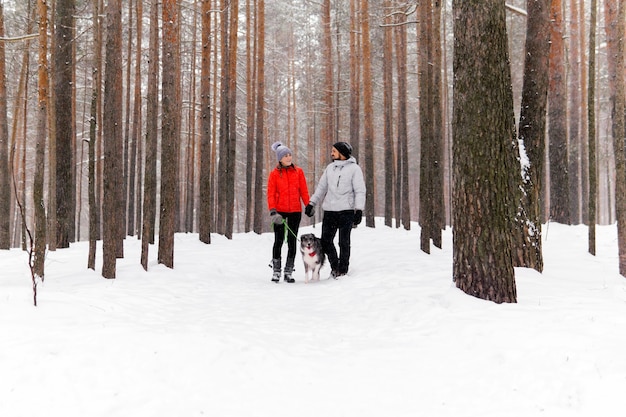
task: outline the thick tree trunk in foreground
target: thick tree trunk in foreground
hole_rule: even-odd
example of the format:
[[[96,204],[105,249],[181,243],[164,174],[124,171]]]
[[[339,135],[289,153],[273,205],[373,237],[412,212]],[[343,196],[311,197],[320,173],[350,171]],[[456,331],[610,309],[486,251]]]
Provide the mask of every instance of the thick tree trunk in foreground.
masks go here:
[[[453,251],[453,278],[460,289],[473,296],[497,302],[516,302],[516,291],[514,271],[511,259],[511,233],[515,205],[511,171],[519,169],[515,160],[515,139],[512,92],[508,58],[505,12],[505,3],[498,0],[468,0],[454,2],[455,26],[454,71],[454,115],[453,124],[454,138]]]

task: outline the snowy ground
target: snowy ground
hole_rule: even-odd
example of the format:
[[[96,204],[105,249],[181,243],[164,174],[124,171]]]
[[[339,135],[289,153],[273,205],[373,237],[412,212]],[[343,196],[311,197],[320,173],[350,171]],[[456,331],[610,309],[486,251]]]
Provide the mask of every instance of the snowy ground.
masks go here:
[[[18,250],[0,251],[0,416],[162,417],[215,416],[269,417],[322,416],[463,416],[624,416],[626,377],[626,279],[618,274],[615,225],[598,228],[598,257],[587,254],[587,229],[583,226],[544,225],[545,273],[516,268],[518,303],[499,305],[467,296],[452,285],[451,231],[445,231],[444,248],[427,255],[419,251],[419,230],[389,229],[379,223],[375,229],[360,227],[354,231],[351,273],[337,281],[327,279],[329,267],[322,268],[322,282],[305,285],[299,257],[294,284],[271,284],[269,264],[273,235],[238,234],[230,241],[214,234],[212,245],[203,245],[194,234],[176,236],[174,271],[156,264],[156,247],[151,247],[149,273],[140,267],[140,242],[130,237],[125,244],[125,259],[118,261],[117,280],[105,280],[100,276],[101,258],[95,272],[87,269],[87,242],[48,254],[45,283],[39,285],[39,307],[33,307],[26,253]],[[301,228],[301,233],[320,231],[319,226]]]

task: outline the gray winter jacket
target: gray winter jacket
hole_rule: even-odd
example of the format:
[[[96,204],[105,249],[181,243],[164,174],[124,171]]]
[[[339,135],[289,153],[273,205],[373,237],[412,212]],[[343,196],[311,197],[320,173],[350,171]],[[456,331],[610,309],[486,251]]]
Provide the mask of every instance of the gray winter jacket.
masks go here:
[[[327,211],[364,210],[366,195],[366,188],[362,171],[354,157],[345,160],[338,160],[334,161],[327,166],[313,195],[310,199],[311,203],[316,207],[323,199],[322,210]]]

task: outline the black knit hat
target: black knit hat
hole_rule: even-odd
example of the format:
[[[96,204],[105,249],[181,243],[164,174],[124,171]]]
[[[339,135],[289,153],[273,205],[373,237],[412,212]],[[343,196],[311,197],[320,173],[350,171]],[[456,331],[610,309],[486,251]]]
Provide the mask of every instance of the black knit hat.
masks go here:
[[[349,143],[345,142],[338,142],[333,145],[333,147],[341,154],[347,159],[349,159],[352,153],[352,147]]]

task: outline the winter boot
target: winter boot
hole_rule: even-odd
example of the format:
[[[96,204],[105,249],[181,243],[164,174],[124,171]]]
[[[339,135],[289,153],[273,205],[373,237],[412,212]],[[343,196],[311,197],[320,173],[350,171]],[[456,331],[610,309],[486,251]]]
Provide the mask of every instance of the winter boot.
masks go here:
[[[279,258],[277,259],[272,259],[273,272],[272,281],[277,283],[280,281],[281,271],[281,259]]]
[[[292,258],[288,258],[286,262],[285,268],[284,271],[284,281],[290,283],[294,283],[295,281],[292,276],[292,275],[294,268],[294,259]]]

